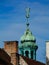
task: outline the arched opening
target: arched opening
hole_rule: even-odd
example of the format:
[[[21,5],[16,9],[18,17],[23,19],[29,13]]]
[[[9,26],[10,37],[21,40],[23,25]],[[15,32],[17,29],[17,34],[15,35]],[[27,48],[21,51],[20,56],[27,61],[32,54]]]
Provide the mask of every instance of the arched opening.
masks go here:
[[[22,54],[23,56],[24,54],[23,50],[22,52],[21,50]]]
[[[33,59],[33,51],[31,51],[31,59]]]
[[[26,58],[27,57],[29,57],[29,51],[25,51]]]

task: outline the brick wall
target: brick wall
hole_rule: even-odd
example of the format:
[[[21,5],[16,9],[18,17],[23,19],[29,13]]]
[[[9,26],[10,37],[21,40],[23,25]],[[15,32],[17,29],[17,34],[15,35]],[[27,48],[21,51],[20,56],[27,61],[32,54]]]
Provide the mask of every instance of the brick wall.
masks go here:
[[[5,42],[4,46],[4,50],[11,56],[11,53],[18,53],[18,41],[5,41],[4,44]]]
[[[18,56],[15,54],[18,53],[18,41],[5,41],[4,50],[10,55],[11,59],[11,63],[14,65],[18,65]]]

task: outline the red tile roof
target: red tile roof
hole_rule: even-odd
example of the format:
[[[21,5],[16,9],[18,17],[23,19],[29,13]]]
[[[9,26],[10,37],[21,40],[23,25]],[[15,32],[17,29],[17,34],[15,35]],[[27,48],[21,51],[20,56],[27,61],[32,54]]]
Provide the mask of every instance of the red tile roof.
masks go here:
[[[41,62],[30,59],[27,57],[21,55],[17,53],[17,54],[23,58],[26,62],[28,65],[47,65]]]
[[[33,60],[26,57],[22,56],[25,61],[30,65],[45,65],[45,64],[38,61]]]
[[[0,48],[0,62],[3,62],[7,64],[8,65],[13,65],[9,62],[11,62],[11,58],[10,57],[4,50]]]

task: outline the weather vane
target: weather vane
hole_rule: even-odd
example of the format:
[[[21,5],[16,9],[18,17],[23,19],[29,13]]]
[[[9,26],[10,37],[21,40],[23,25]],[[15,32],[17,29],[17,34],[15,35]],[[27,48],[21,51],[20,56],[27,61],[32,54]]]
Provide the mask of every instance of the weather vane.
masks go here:
[[[27,24],[27,28],[29,25],[28,18],[30,17],[30,13],[29,15],[30,11],[30,8],[26,8],[26,12]]]
[[[30,8],[26,8],[26,18],[29,18],[30,17],[30,13],[29,15],[30,11]]]

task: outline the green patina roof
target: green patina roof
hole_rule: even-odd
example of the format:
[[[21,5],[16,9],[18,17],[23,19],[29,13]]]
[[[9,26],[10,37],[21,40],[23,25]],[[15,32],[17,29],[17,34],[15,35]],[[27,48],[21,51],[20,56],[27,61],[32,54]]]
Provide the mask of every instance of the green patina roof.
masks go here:
[[[31,31],[27,28],[24,34],[21,38],[20,41],[21,39],[21,43],[24,43],[19,46],[20,49],[30,47],[28,48],[32,48],[37,49],[38,47],[36,44],[35,40],[36,40],[34,36]]]
[[[29,16],[27,12],[27,18],[26,16],[27,20],[27,25],[26,23],[27,26],[26,31],[25,31],[23,36],[20,38],[21,44],[19,46],[20,49],[26,48],[30,47],[29,48],[37,49],[38,47],[36,44],[36,39],[32,33],[29,29],[29,24],[28,20]]]
[[[26,40],[24,41],[28,40],[32,40],[32,41],[36,40],[34,36],[33,36],[31,31],[28,29],[27,29],[24,34],[21,38],[20,40],[22,41]]]
[[[36,40],[34,36],[31,31],[30,31],[28,27],[29,23],[27,23],[27,27],[26,31],[25,31],[23,36],[22,36],[20,40],[22,42],[20,43],[24,43],[20,45],[19,48],[28,48],[26,47],[37,49]]]
[[[30,42],[26,42],[22,44],[18,47],[21,49],[22,48],[28,48],[26,47],[37,49],[39,47],[34,43],[30,44]]]

